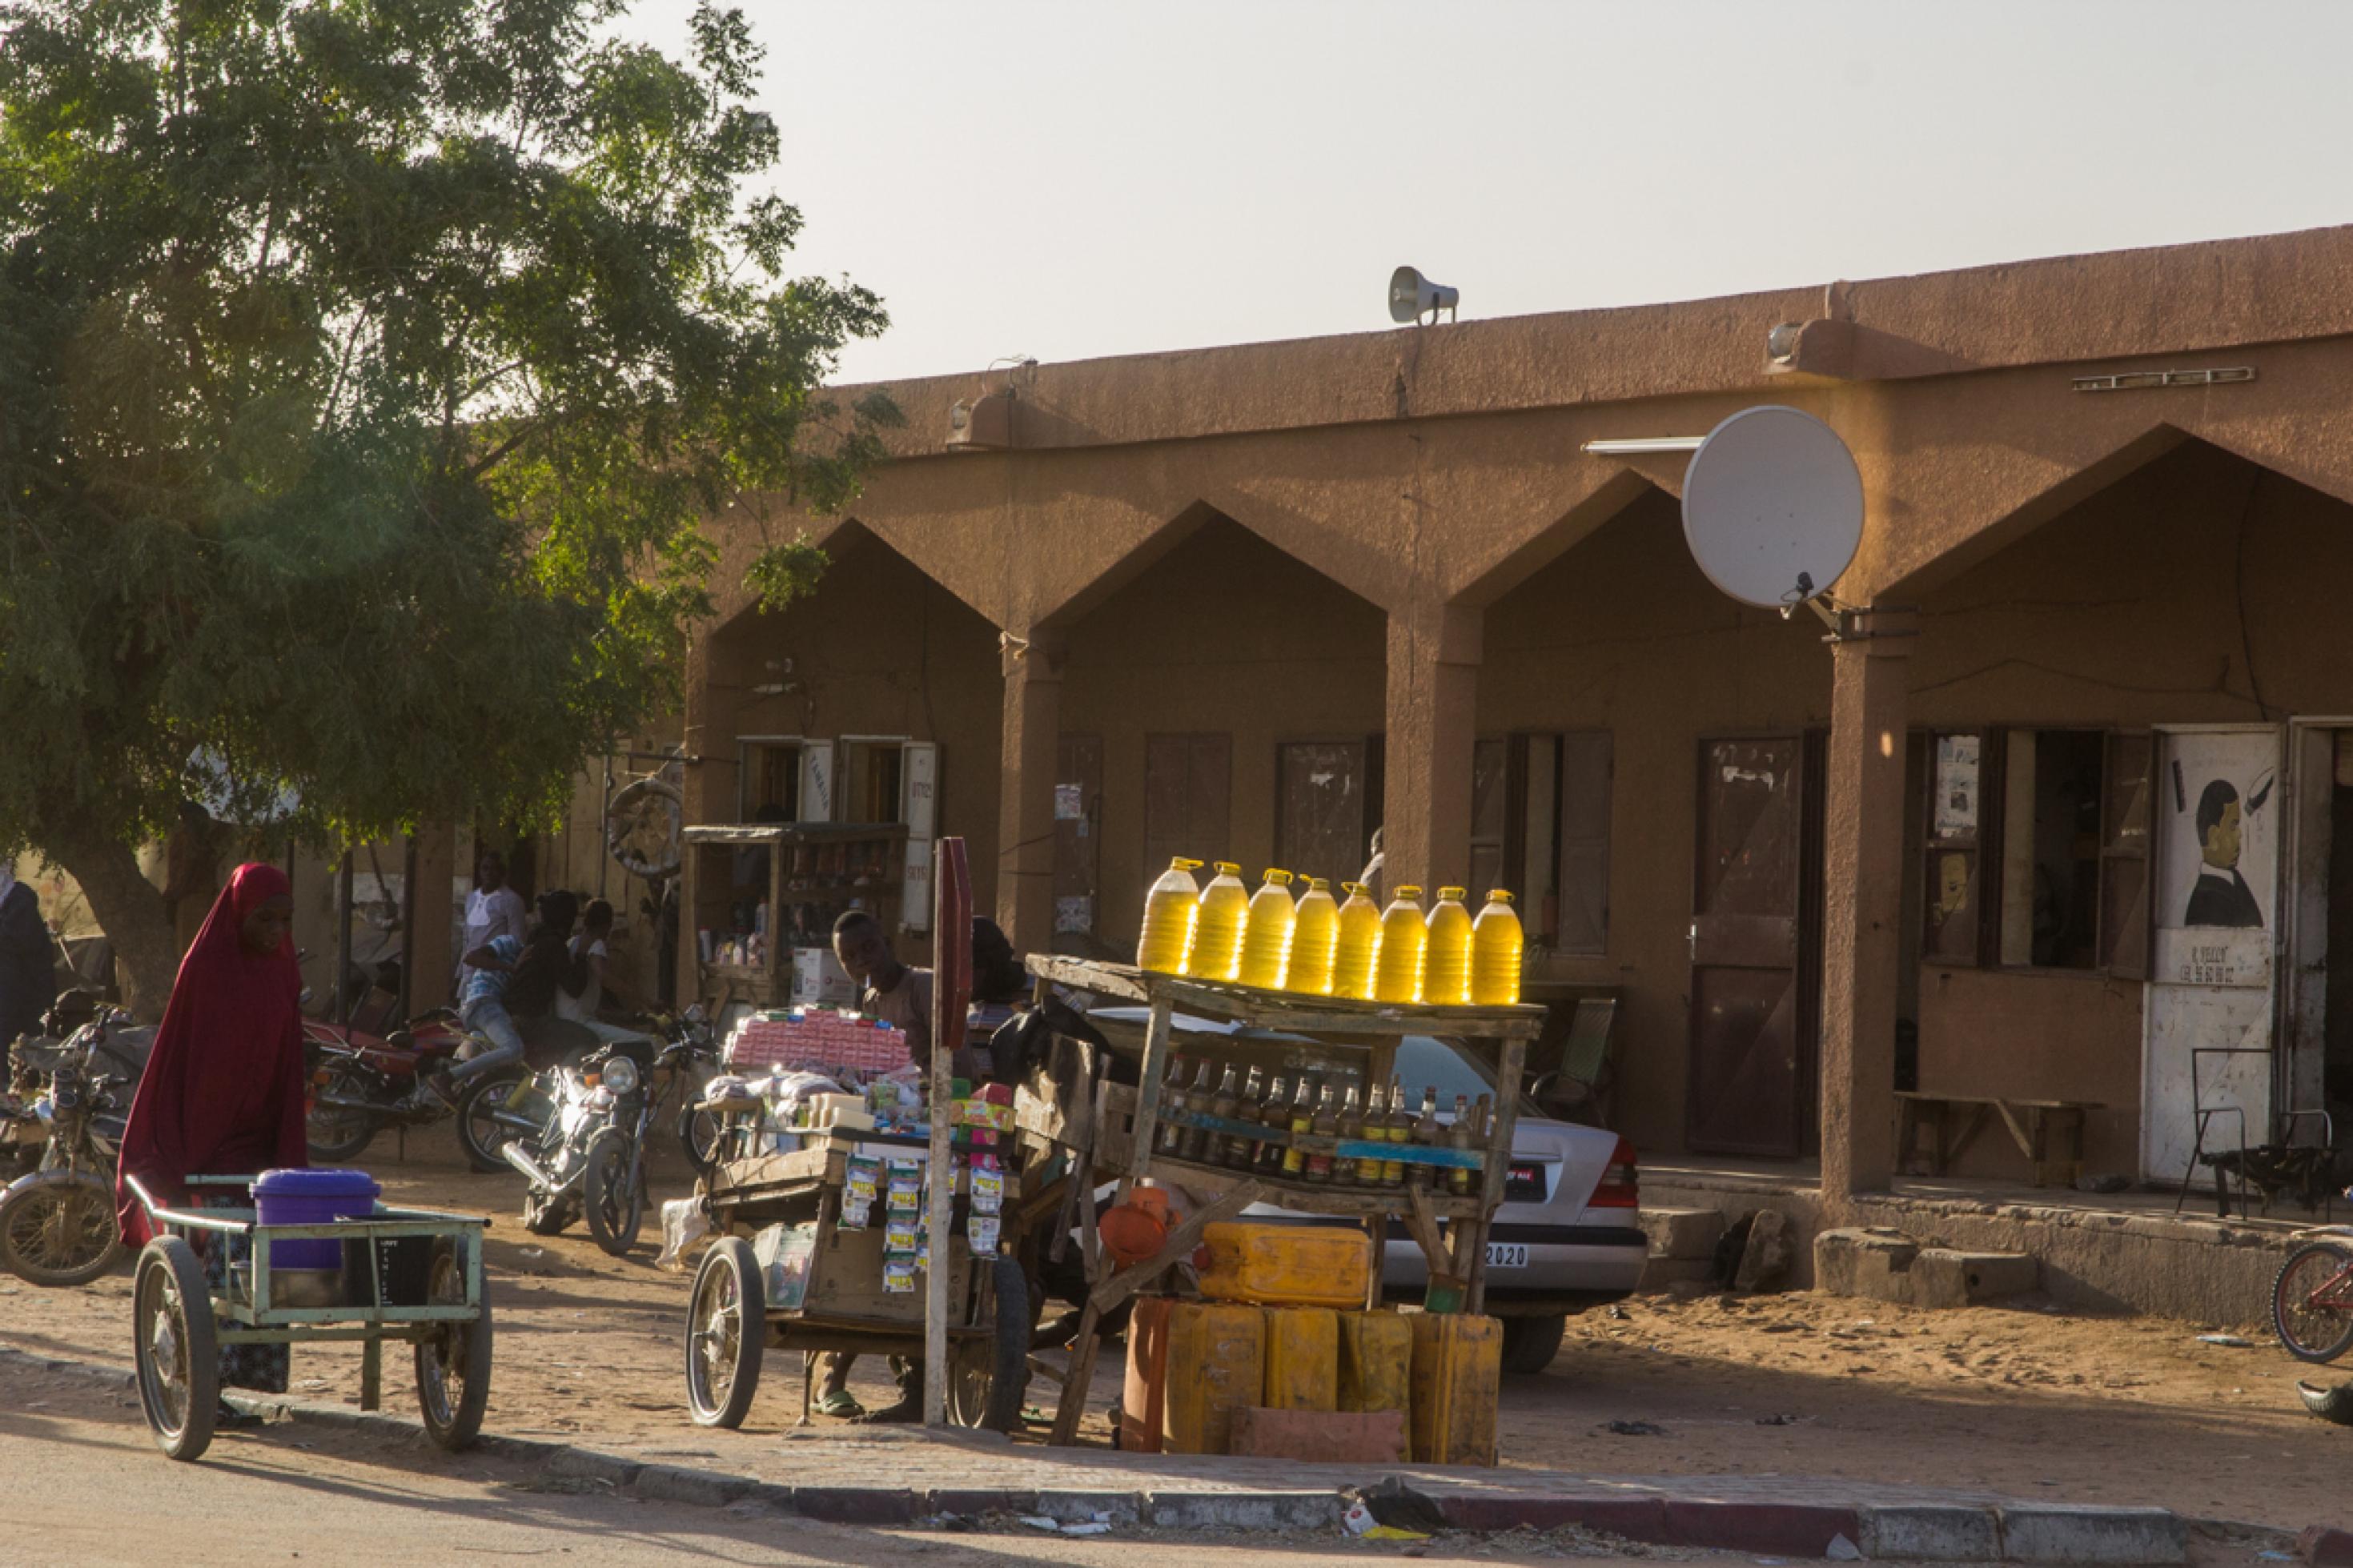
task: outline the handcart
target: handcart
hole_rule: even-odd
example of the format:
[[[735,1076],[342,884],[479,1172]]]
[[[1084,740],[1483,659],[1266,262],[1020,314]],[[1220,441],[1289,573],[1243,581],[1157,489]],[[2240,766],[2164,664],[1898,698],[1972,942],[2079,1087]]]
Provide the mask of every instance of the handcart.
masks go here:
[[[174,1459],[193,1460],[204,1454],[214,1434],[219,1398],[218,1351],[222,1346],[355,1341],[363,1345],[361,1408],[374,1411],[380,1404],[382,1345],[388,1338],[411,1343],[425,1431],[444,1450],[462,1450],[477,1438],[486,1406],[492,1356],[492,1314],[481,1259],[485,1218],[377,1205],[370,1217],[298,1225],[263,1225],[251,1206],[166,1207],[134,1178],[127,1178],[155,1234],[136,1262],[134,1298],[136,1381],[143,1411],[160,1447]],[[271,1277],[271,1243],[281,1240],[339,1241],[343,1250],[342,1300],[305,1300]],[[230,1265],[223,1287],[212,1286],[187,1233],[203,1232],[217,1246],[241,1237],[250,1244],[250,1262]],[[244,1191],[251,1176],[189,1176],[189,1186]]]
[[[817,1357],[831,1352],[919,1358],[925,1354],[925,1290],[885,1289],[885,1225],[854,1228],[842,1223],[844,1191],[853,1153],[906,1159],[927,1153],[925,1137],[866,1131],[812,1132],[797,1152],[739,1154],[753,1114],[739,1102],[710,1101],[700,1108],[721,1119],[720,1158],[708,1179],[706,1199],[718,1237],[703,1257],[693,1281],[685,1335],[688,1400],[697,1425],[735,1428],[748,1413],[769,1346],[802,1353],[802,1423],[807,1423]],[[960,1190],[946,1247],[948,1320],[947,1415],[957,1425],[1009,1432],[1018,1425],[1028,1382],[1028,1356],[1037,1300],[1020,1260],[1038,1203],[1021,1204],[1019,1174],[1007,1170],[998,1247],[976,1257],[965,1231],[965,1194]]]

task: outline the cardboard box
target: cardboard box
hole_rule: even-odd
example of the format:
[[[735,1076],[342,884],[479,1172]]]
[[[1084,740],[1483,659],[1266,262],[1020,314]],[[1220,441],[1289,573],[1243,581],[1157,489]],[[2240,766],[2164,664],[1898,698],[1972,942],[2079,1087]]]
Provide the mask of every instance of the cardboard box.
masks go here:
[[[857,987],[830,949],[820,947],[796,948],[792,1000],[801,1005],[851,1006],[857,1004]]]

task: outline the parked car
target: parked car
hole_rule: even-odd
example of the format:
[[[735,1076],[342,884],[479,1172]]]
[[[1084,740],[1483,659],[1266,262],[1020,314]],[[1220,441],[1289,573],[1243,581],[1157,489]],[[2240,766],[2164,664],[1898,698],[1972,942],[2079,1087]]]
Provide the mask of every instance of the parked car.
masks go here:
[[[1638,1156],[1631,1143],[1614,1131],[1548,1119],[1522,1095],[1504,1197],[1488,1237],[1485,1310],[1504,1322],[1504,1369],[1524,1374],[1542,1372],[1556,1354],[1569,1314],[1623,1300],[1636,1289],[1649,1247],[1640,1224]],[[1458,1094],[1472,1100],[1494,1092],[1492,1070],[1456,1041],[1415,1034],[1398,1041],[1395,1074],[1416,1106],[1425,1088],[1435,1088],[1444,1121]],[[1308,1041],[1300,1037],[1178,1014],[1173,1020],[1176,1055],[1201,1053],[1292,1072]],[[1419,1302],[1427,1286],[1427,1260],[1400,1221],[1392,1221],[1382,1272],[1385,1300]],[[1110,1038],[1140,1041],[1147,1015],[1140,1006],[1092,1009],[1087,1018]],[[1260,1205],[1243,1212],[1253,1222],[1328,1224],[1333,1221]],[[1106,1202],[1115,1189],[1104,1187],[1097,1196]]]

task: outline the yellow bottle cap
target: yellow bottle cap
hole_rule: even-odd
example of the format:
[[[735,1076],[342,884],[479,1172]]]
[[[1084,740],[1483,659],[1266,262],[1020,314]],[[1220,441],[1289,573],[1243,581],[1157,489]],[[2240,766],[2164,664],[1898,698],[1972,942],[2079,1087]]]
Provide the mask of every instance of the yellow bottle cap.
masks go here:
[[[1219,861],[1214,863],[1214,869],[1219,876],[1229,875],[1239,877],[1240,867],[1236,863]]]
[[[1438,896],[1441,901],[1460,901],[1463,900],[1467,890],[1459,887],[1445,887],[1440,889]]]
[[[1395,889],[1395,899],[1399,901],[1411,900],[1419,900],[1423,889],[1418,885],[1401,885]]]
[[[1200,868],[1204,863],[1199,860],[1179,857],[1173,858],[1170,863],[1171,869],[1190,871]]]
[[[1330,887],[1329,879],[1311,876],[1308,879],[1308,886],[1311,891],[1328,891]]]
[[[1344,881],[1342,885],[1344,890],[1354,896],[1366,895],[1370,891],[1366,884],[1355,881]]]
[[[1515,896],[1510,890],[1503,889],[1490,889],[1488,897],[1491,901],[1498,901],[1507,904],[1515,902]]]
[[[1281,868],[1268,868],[1264,874],[1263,880],[1267,883],[1278,886],[1288,886],[1293,879],[1293,873]]]

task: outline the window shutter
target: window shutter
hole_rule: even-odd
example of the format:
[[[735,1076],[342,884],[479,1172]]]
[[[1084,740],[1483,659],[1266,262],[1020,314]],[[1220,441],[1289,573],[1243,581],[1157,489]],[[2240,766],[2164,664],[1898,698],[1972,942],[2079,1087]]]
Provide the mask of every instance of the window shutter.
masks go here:
[[[2113,731],[2107,736],[2102,820],[2102,851],[2099,900],[2099,956],[2101,967],[2117,978],[2144,980],[2147,977],[2150,938],[2151,793],[2154,740],[2148,731]]]
[[[900,923],[910,932],[927,932],[933,924],[933,845],[937,833],[937,805],[938,745],[931,742],[907,742],[902,748],[902,787],[901,819],[908,827]]]
[[[805,822],[822,823],[833,821],[834,743],[828,741],[810,741],[802,742],[800,757],[799,819]]]

